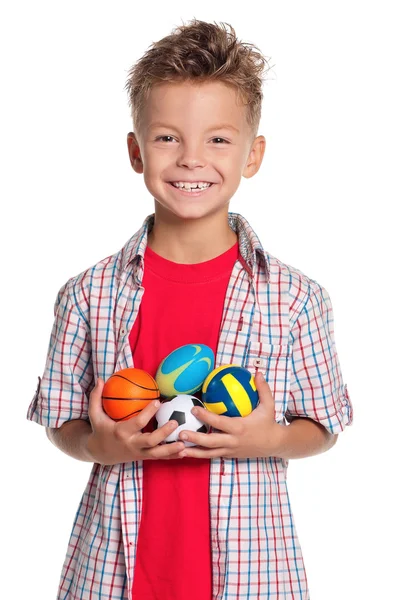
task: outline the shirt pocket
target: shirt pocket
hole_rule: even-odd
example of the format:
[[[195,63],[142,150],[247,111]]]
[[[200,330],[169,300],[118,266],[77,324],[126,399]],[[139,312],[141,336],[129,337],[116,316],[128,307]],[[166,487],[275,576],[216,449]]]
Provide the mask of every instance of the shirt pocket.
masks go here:
[[[253,341],[250,346],[245,366],[254,376],[259,371],[261,371],[271,390],[275,401],[275,420],[279,422],[283,421],[288,404],[290,390],[292,363],[292,345],[276,345],[263,342]]]

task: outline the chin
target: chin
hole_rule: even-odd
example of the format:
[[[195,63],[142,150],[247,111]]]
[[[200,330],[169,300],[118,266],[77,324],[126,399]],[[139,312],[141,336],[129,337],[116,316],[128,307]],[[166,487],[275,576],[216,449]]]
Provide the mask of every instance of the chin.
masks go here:
[[[224,207],[217,208],[215,209],[200,205],[191,205],[179,207],[171,207],[163,205],[157,201],[155,202],[156,209],[156,213],[160,213],[173,216],[176,218],[186,220],[194,220],[204,218],[212,215],[218,212],[222,212],[224,209]]]

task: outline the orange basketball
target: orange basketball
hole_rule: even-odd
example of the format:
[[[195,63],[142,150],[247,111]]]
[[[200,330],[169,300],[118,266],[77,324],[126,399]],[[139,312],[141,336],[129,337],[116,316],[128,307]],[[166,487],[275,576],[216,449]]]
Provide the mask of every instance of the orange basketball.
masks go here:
[[[127,368],[116,372],[107,380],[104,386],[102,394],[102,402],[104,410],[110,417],[116,421],[128,420],[138,414],[149,402],[160,398],[160,393],[157,384],[152,376],[143,370],[135,368]]]

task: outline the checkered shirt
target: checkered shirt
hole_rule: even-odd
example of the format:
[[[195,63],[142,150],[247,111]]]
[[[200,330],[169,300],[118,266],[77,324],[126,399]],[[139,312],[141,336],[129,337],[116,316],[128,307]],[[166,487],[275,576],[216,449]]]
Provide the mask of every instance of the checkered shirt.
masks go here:
[[[308,417],[321,424],[331,433],[339,433],[352,422],[352,405],[342,377],[334,340],[332,305],[326,290],[299,270],[283,263],[265,251],[247,220],[239,214],[228,213],[228,223],[238,236],[241,257],[235,263],[227,289],[215,366],[233,363],[241,365],[253,372],[258,368],[262,370],[275,398],[276,420],[286,426],[293,417]],[[106,381],[114,371],[134,366],[128,339],[143,296],[142,280],[147,236],[154,223],[154,215],[150,215],[120,251],[74,277],[61,287],[55,303],[55,316],[44,372],[28,411],[28,419],[54,429],[73,419],[88,419],[89,395],[98,376]],[[210,496],[213,600],[245,599],[307,600],[309,595],[304,564],[288,496],[286,480],[288,461],[272,457],[247,459],[211,459]],[[135,461],[111,466],[94,465],[75,518],[60,581],[57,600],[131,600],[138,531],[141,517],[143,461]]]

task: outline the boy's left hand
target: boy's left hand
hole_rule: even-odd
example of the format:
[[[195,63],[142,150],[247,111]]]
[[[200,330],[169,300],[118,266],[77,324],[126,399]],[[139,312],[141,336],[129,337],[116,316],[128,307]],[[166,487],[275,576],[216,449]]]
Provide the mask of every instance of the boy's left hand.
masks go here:
[[[275,403],[269,386],[259,371],[254,378],[259,396],[259,404],[247,417],[230,417],[217,415],[203,408],[194,408],[193,412],[201,421],[221,431],[207,434],[183,430],[178,439],[191,441],[200,447],[187,447],[179,453],[179,457],[212,458],[220,457],[235,458],[249,458],[274,456],[280,445],[284,428],[275,421]]]

